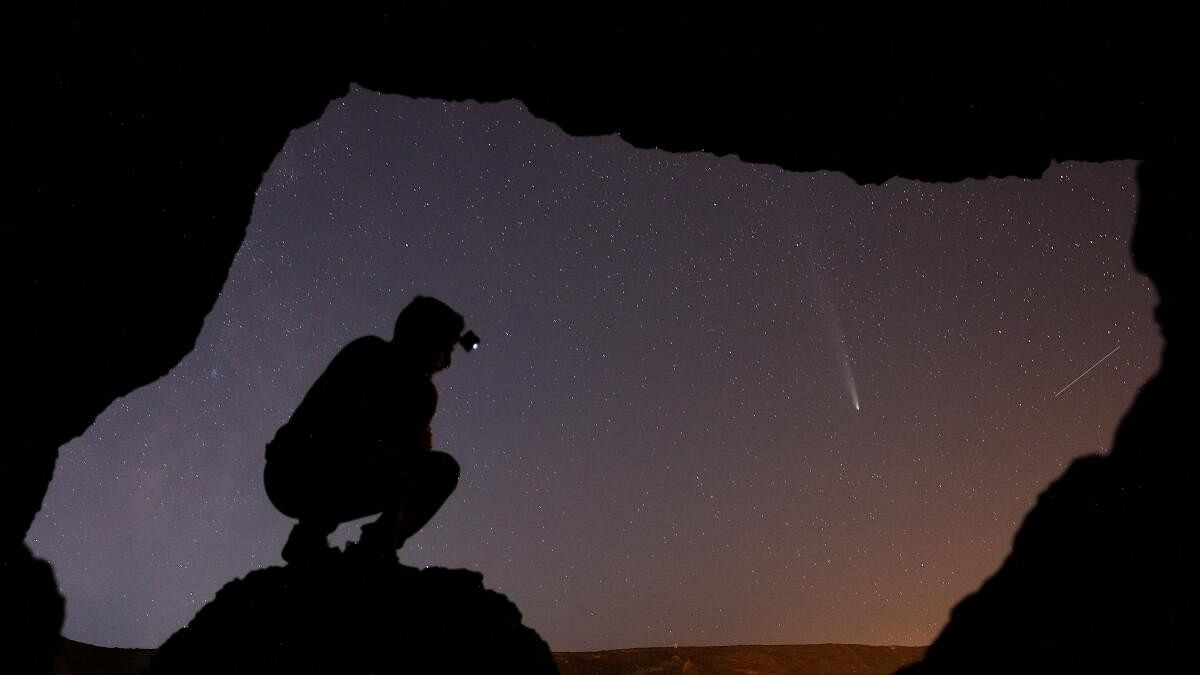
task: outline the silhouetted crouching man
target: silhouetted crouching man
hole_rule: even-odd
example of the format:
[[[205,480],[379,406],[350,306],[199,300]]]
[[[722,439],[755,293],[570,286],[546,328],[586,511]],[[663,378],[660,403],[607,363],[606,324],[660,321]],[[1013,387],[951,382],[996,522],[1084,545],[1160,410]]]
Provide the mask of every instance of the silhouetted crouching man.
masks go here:
[[[281,554],[289,563],[326,557],[334,553],[326,539],[340,523],[382,512],[379,519],[364,527],[357,551],[391,556],[436,513],[458,484],[459,466],[449,454],[432,450],[431,422],[437,406],[437,392],[430,378],[448,366],[456,342],[471,350],[478,342],[473,333],[462,335],[464,318],[436,299],[418,296],[399,314],[391,343],[375,336],[360,337],[341,350],[306,395],[296,411],[267,446],[264,480],[269,499],[283,514],[298,519]]]

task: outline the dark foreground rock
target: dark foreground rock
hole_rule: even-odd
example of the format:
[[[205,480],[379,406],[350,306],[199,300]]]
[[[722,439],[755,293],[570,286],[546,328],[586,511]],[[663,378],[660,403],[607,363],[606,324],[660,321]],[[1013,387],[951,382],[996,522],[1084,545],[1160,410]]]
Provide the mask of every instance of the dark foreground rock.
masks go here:
[[[549,648],[536,632],[522,624],[519,610],[504,595],[485,589],[479,572],[433,568],[420,570],[392,563],[362,561],[343,553],[327,563],[266,568],[229,583],[182,629],[163,644],[144,673],[150,675],[253,673],[257,675],[307,673],[369,674],[414,673],[558,673]]]
[[[0,546],[0,656],[0,673],[44,673],[50,670],[52,656],[57,650],[60,640],[59,635],[64,619],[64,601],[58,590],[53,571],[49,563],[34,557],[27,546],[19,545],[10,547]]]

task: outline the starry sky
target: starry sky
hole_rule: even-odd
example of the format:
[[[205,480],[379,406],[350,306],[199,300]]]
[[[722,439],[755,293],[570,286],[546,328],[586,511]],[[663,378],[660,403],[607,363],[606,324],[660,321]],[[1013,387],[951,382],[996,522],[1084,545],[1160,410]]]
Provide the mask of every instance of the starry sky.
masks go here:
[[[815,643],[928,644],[954,605],[999,566],[1025,511],[1074,456],[1107,450],[1116,422],[1160,359],[1152,287],[1132,270],[1128,248],[1136,199],[1133,162],[1053,165],[1041,180],[1006,179],[930,185],[902,179],[864,188],[835,173],[796,174],[731,158],[634,149],[615,137],[575,138],[528,114],[520,104],[453,104],[355,91],[291,137],[263,181],[245,242],[193,351],[168,376],[115,402],[86,434],[64,447],[43,508],[28,537],[34,552],[52,561],[67,602],[66,637],[102,645],[152,648],[181,626],[228,580],[275,563],[292,522],[273,510],[262,489],[263,448],[341,346],[364,334],[389,335],[396,313],[416,294],[436,295],[458,309],[485,342],[435,379],[441,393],[434,443],[462,464],[461,485],[433,521],[400,552],[403,563],[477,568],[488,586],[507,594],[556,651],[674,644]],[[338,530],[335,543],[357,536],[359,520]]]

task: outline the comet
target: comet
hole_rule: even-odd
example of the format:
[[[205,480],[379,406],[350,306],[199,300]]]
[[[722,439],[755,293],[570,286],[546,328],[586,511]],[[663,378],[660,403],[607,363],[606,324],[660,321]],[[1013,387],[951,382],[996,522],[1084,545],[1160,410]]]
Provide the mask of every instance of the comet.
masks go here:
[[[1056,393],[1054,394],[1054,398],[1056,398],[1097,367],[1102,363],[1120,348],[1120,344],[1091,366]]]
[[[848,380],[848,384],[850,391],[853,406],[856,411],[861,411],[860,403],[856,386],[853,376],[847,368]]]
[[[818,300],[824,310],[829,336],[837,355],[843,371],[845,385],[853,408],[857,411],[861,411],[861,405],[854,375],[852,369],[851,360],[845,332],[836,308],[832,294],[828,291],[828,285],[821,270],[810,250],[808,256],[808,261],[813,272]]]
[[[844,336],[839,336],[839,341],[840,353],[846,387],[851,399],[851,403],[856,411],[860,411],[861,409],[855,378],[851,368],[850,358],[848,349],[846,345]]]

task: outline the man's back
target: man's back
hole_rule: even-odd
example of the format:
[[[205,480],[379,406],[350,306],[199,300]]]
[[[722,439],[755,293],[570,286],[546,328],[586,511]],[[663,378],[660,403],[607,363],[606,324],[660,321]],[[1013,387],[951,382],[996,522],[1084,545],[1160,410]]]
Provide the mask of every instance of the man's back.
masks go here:
[[[267,448],[267,461],[301,459],[297,457],[281,458],[280,453],[307,455],[313,453],[343,455],[339,459],[352,460],[347,454],[364,458],[387,452],[408,451],[421,447],[428,448],[428,428],[436,408],[437,394],[428,374],[423,374],[411,366],[387,341],[375,336],[367,336],[353,341],[341,350],[311,388],[288,422],[281,428]],[[309,459],[338,459],[305,457]]]

